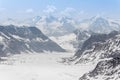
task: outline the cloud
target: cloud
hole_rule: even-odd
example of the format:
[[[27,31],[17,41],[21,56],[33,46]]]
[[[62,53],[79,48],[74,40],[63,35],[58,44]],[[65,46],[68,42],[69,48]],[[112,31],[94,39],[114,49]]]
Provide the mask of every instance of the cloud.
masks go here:
[[[33,13],[35,11],[32,9],[28,9],[27,8],[26,13]]]
[[[51,5],[49,5],[46,7],[47,8],[43,10],[43,15],[52,15],[58,17],[62,17],[60,18],[64,17],[68,17],[71,18],[76,16],[77,14],[78,16],[78,11],[75,9],[71,7],[68,7],[62,10],[63,11],[58,10],[55,6]],[[82,15],[84,12],[81,12]]]
[[[56,11],[56,7],[52,5],[48,5],[45,10],[42,11],[45,13],[52,13]]]
[[[61,15],[64,16],[70,17],[76,13],[76,10],[73,8],[66,8],[65,10],[61,11]]]

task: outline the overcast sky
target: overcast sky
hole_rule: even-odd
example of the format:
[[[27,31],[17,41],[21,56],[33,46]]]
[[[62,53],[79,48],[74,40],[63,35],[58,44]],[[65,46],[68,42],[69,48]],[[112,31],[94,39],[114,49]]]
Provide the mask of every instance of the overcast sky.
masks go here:
[[[45,14],[49,13],[47,14],[52,14],[56,12],[61,13],[68,15],[69,15],[69,13],[78,15],[82,17],[87,17],[91,16],[102,15],[113,18],[120,18],[120,0],[0,0],[0,15],[1,13],[0,17],[11,17],[9,18],[16,17],[24,18],[27,17],[25,18],[32,16],[41,15],[47,13]]]

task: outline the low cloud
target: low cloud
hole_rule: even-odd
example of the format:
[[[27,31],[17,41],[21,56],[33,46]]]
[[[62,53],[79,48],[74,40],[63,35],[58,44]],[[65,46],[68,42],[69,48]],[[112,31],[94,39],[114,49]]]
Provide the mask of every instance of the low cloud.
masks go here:
[[[66,8],[65,10],[61,11],[60,15],[61,14],[63,16],[65,16],[70,17],[76,13],[76,10],[73,8]]]
[[[52,13],[56,11],[56,7],[52,5],[48,5],[45,10],[42,11],[45,13]]]

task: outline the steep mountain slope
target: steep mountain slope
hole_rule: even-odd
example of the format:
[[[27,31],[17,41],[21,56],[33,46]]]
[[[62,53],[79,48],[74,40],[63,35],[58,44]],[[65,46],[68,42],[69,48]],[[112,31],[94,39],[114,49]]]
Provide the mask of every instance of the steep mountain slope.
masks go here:
[[[115,31],[114,31],[109,34],[96,34],[92,35],[89,39],[85,41],[81,49],[80,49],[76,52],[75,57],[79,58],[81,60],[79,60],[80,62],[84,61],[84,62],[88,61],[86,62],[95,61],[101,59],[108,58],[112,56],[114,56],[117,54],[113,52],[118,51],[119,51],[120,48],[119,41],[120,36],[119,38],[119,32]]]
[[[82,63],[89,64],[87,63],[97,64],[95,68],[90,72],[83,75],[79,80],[119,80],[120,64],[120,56],[119,58],[120,54],[120,33],[116,31],[114,31],[108,34],[96,34],[92,35],[89,39],[85,41],[81,49],[76,52],[76,54],[75,54],[73,59],[75,59],[75,63]]]
[[[27,51],[36,52],[51,51],[65,51],[65,50],[61,48],[61,47],[51,40],[46,36],[38,29],[35,27],[18,27],[11,25],[9,26],[0,26],[0,55],[3,56],[11,54],[18,54],[22,52],[29,52]]]
[[[119,58],[120,54],[118,57],[115,57],[111,59],[100,61],[95,68],[95,69],[88,73],[83,75],[79,80],[119,80],[120,79],[119,74],[120,76],[120,56]]]

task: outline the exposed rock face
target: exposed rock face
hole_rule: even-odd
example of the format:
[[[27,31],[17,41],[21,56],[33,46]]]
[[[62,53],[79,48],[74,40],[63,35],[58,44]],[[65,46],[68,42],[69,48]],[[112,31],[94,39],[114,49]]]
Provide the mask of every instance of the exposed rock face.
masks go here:
[[[88,73],[83,75],[79,80],[119,80],[120,78],[119,79],[120,75],[119,77],[120,73],[120,57],[114,57],[113,59],[101,61],[98,63],[94,70]]]

